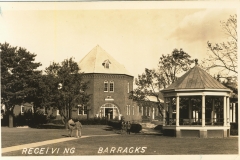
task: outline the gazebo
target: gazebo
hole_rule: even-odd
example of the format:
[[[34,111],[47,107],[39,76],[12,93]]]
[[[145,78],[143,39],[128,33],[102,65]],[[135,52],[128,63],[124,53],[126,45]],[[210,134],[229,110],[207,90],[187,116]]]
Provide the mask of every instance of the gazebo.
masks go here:
[[[176,81],[167,88],[162,90],[163,95],[164,99],[164,120],[163,127],[164,135],[169,135],[179,137],[198,137],[202,138],[213,137],[228,137],[230,132],[229,111],[230,111],[229,104],[229,98],[231,90],[226,87],[219,82],[202,69],[199,67],[197,59],[195,61],[195,66],[192,68]]]

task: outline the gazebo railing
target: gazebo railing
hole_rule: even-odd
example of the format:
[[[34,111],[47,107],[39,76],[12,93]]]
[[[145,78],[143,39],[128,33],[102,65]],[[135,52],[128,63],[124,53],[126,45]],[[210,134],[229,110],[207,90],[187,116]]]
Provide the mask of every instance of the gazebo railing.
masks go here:
[[[197,118],[193,119],[188,119],[180,118],[179,121],[179,125],[202,125],[202,119],[198,119],[200,118],[196,119]],[[205,125],[219,126],[223,126],[224,122],[224,119],[222,118],[206,118],[205,121]],[[171,125],[169,126],[176,125],[176,119],[170,118],[168,119],[166,119],[166,125]]]

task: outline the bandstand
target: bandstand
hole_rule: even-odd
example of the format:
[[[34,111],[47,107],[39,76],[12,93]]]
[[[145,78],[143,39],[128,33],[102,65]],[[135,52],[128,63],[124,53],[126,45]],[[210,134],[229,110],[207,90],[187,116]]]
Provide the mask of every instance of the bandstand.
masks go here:
[[[215,137],[228,137],[230,132],[229,111],[230,111],[229,104],[229,98],[231,90],[224,86],[219,82],[198,66],[197,60],[195,60],[195,66],[167,88],[161,91],[163,93],[164,101],[164,123],[163,127],[164,135],[169,135],[179,137],[198,137],[202,138]]]

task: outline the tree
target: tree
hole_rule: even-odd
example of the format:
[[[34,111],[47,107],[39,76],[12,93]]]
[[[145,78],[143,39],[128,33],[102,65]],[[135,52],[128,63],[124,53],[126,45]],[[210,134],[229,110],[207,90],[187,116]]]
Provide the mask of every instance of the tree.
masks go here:
[[[190,55],[182,50],[174,49],[171,54],[166,55],[162,55],[159,60],[159,64],[157,70],[145,69],[145,73],[141,74],[143,75],[138,75],[138,77],[135,81],[137,88],[132,91],[132,96],[131,94],[130,98],[140,103],[144,101],[149,101],[148,97],[151,96],[155,97],[157,101],[159,114],[160,113],[163,117],[162,109],[163,111],[163,107],[160,101],[160,97],[159,93],[161,89],[166,88],[171,84],[177,80],[177,76],[181,73],[186,71],[190,69],[190,65],[195,61],[191,59],[190,60],[191,56]]]
[[[88,103],[90,99],[90,95],[85,92],[87,88],[88,83],[83,81],[82,77],[82,73],[80,73],[80,70],[76,62],[73,61],[73,57],[69,59],[65,59],[61,64],[53,62],[49,67],[47,67],[45,71],[47,75],[46,74],[46,79],[51,79],[52,83],[48,86],[45,89],[44,95],[45,99],[44,98],[45,103],[43,103],[50,106],[54,104],[56,105],[59,110],[60,114],[62,117],[65,124],[69,118],[72,118],[72,109],[75,108],[84,109],[84,107],[82,106],[88,107]],[[53,93],[51,97],[46,98],[46,96],[51,95],[49,94]]]
[[[34,96],[36,94],[37,88],[35,87],[38,83],[39,77],[41,75],[41,71],[35,70],[42,64],[34,62],[35,60],[36,54],[30,53],[25,49],[21,47],[13,47],[6,43],[0,43],[1,66],[1,99],[4,104],[6,108],[6,111],[9,115],[9,127],[13,127],[13,115],[14,107],[23,103],[27,102],[31,103],[32,101],[30,97]]]
[[[238,72],[237,63],[237,43],[238,39],[237,32],[237,15],[230,15],[230,17],[226,20],[228,21],[220,22],[222,27],[223,32],[226,34],[227,38],[226,42],[218,43],[214,44],[210,42],[207,42],[207,44],[209,51],[208,53],[210,54],[208,58],[204,60],[206,64],[205,69],[208,70],[215,68],[220,69],[222,70],[218,71],[222,73],[224,72],[225,76],[230,76],[228,75],[235,74],[235,76]]]

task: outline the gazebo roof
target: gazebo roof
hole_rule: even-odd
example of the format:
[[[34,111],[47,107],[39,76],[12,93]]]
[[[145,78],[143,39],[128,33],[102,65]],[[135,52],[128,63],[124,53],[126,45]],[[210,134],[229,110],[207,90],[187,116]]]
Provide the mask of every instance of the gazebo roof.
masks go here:
[[[191,90],[195,89],[197,90],[201,89],[206,90],[219,90],[217,89],[224,90],[229,90],[228,88],[223,85],[215,79],[205,71],[198,66],[197,62],[196,61],[196,65],[187,72],[176,81],[167,88],[163,90],[162,91],[179,90],[185,90],[189,89]]]
[[[98,45],[92,49],[82,60],[78,63],[81,70],[79,71],[86,73],[94,73],[111,74],[123,74],[132,76],[126,69],[123,65],[118,62],[109,54]],[[109,67],[105,67],[105,64],[108,63]]]

